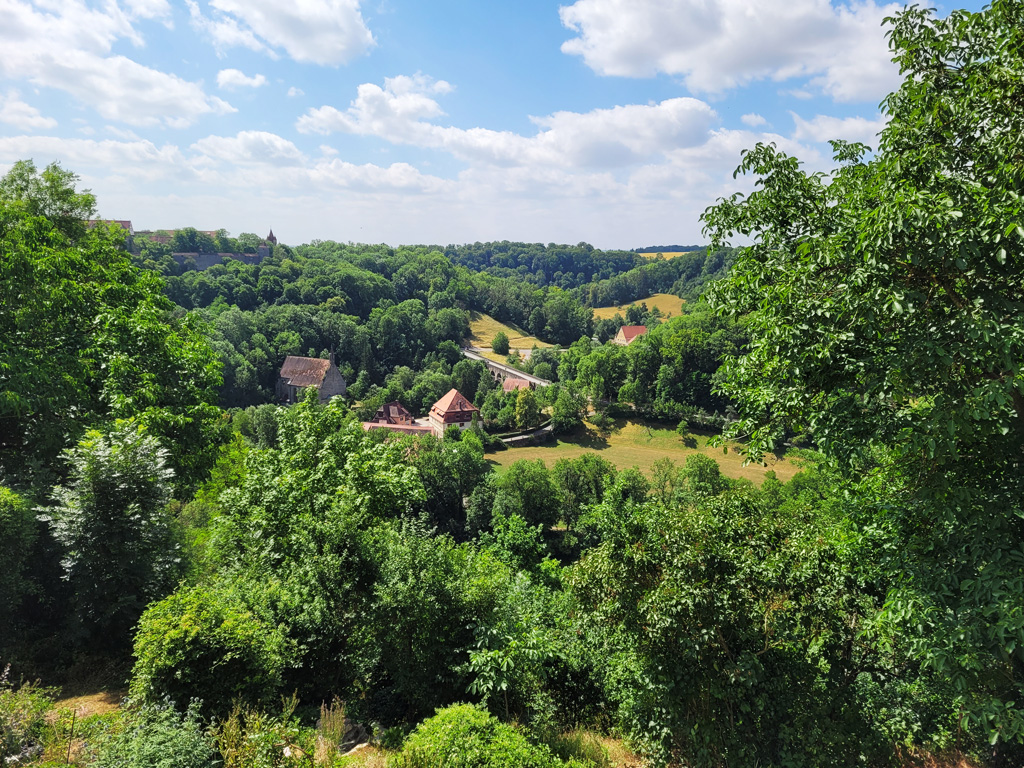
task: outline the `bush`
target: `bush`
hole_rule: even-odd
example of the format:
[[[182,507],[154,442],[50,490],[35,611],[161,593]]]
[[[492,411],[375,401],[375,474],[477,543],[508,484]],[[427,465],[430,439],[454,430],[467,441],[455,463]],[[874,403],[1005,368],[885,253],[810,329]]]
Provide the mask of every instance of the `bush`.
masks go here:
[[[491,344],[493,352],[500,355],[505,355],[509,354],[509,337],[502,331],[498,331],[493,338]]]
[[[14,764],[19,756],[26,757],[42,752],[43,733],[45,726],[45,715],[52,707],[53,691],[30,684],[23,684],[16,689],[8,682],[10,667],[9,664],[0,675],[0,764]]]
[[[97,768],[212,768],[219,763],[201,728],[197,706],[191,705],[184,715],[179,715],[168,703],[148,706],[126,713],[120,722],[100,739],[93,764]]]
[[[147,609],[141,618],[134,648],[136,659],[130,690],[133,696],[142,701],[155,702],[167,697],[179,704],[201,697],[205,714],[226,712],[235,700],[256,703],[265,701],[278,694],[283,669],[289,660],[291,648],[278,628],[269,625],[251,612],[237,593],[228,590],[193,587],[178,591]]]
[[[531,744],[521,732],[509,725],[502,723],[485,711],[471,705],[461,704],[438,710],[434,716],[422,722],[407,739],[401,753],[389,762],[390,768],[434,768],[441,765],[447,768],[552,768],[563,765],[547,747]]]

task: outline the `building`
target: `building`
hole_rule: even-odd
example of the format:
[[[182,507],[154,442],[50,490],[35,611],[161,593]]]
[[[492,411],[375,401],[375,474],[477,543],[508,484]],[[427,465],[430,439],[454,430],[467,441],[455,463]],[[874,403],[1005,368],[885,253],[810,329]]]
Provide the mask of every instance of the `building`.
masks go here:
[[[624,346],[627,346],[640,336],[646,334],[647,328],[641,324],[637,326],[622,326],[612,341],[612,343]]]
[[[428,415],[428,421],[435,435],[441,438],[447,428],[454,425],[463,430],[471,426],[473,414],[480,411],[466,397],[453,388],[432,406]]]
[[[527,389],[532,389],[534,385],[526,379],[522,378],[509,377],[504,380],[502,384],[503,392],[507,393],[509,392]]]
[[[295,403],[301,395],[301,391],[309,387],[313,387],[319,390],[321,403],[327,403],[332,397],[345,394],[347,390],[346,383],[335,363],[332,355],[330,360],[295,356],[287,356],[281,369],[275,390],[278,400],[287,403]]]
[[[430,425],[414,419],[411,413],[398,401],[392,401],[380,407],[370,421],[361,423],[364,430],[379,429],[408,434],[429,434],[433,431]]]

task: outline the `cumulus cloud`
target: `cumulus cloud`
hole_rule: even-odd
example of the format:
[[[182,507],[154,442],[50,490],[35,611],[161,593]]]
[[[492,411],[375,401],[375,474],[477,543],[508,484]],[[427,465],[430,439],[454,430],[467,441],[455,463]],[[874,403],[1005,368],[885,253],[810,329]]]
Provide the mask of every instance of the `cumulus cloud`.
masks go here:
[[[292,86],[287,90],[287,96],[291,98],[298,97],[304,95],[304,91],[298,87]]]
[[[26,80],[34,85],[62,90],[95,110],[106,119],[137,125],[163,124],[174,127],[189,125],[205,114],[223,114],[234,110],[227,102],[205,93],[201,85],[143,65],[123,55],[110,55],[114,42],[126,39],[139,46],[144,42],[132,24],[135,18],[157,16],[167,12],[166,4],[159,2],[136,2],[123,8],[112,1],[94,9],[79,0],[44,5],[40,8],[21,0],[4,0],[0,5],[0,77],[12,80]]]
[[[750,113],[742,115],[741,120],[746,126],[755,127],[764,125],[768,122],[762,115],[755,113]]]
[[[11,88],[5,95],[0,94],[0,121],[21,130],[51,129],[56,127],[58,123],[55,119],[43,116],[38,109],[21,100],[19,92]]]
[[[300,0],[283,3],[278,0],[210,0],[208,12],[204,13],[197,0],[187,0],[193,26],[209,35],[220,49],[239,46],[276,55],[276,49],[283,49],[287,55],[296,61],[327,65],[343,64],[366,52],[376,44],[361,14],[358,0]]]
[[[267,78],[261,74],[257,74],[251,77],[247,76],[238,69],[229,68],[229,69],[220,70],[217,75],[217,83],[220,88],[227,89],[250,88],[258,88],[267,84]]]
[[[445,113],[433,96],[450,92],[450,84],[420,76],[387,78],[383,88],[374,84],[359,85],[356,97],[345,111],[329,106],[311,109],[296,122],[299,132],[327,134],[335,132],[377,136],[389,142],[442,150],[466,161],[512,167],[517,165],[588,168],[623,167],[678,147],[700,143],[718,117],[706,103],[692,98],[675,98],[651,105],[629,105],[578,113],[565,111],[531,119],[540,130],[532,136],[483,128],[464,129],[430,122]]]
[[[838,101],[877,100],[899,83],[898,71],[891,62],[881,22],[900,7],[894,4],[880,6],[873,0],[854,0],[838,7],[825,0],[763,0],[755,5],[743,0],[580,0],[559,9],[563,25],[578,35],[562,44],[563,53],[581,56],[587,65],[602,75],[645,77],[661,73],[682,77],[691,92],[716,93],[762,79],[783,80],[796,77],[810,77],[814,86]]]
[[[272,133],[261,131],[241,131],[235,137],[209,136],[199,140],[189,147],[212,160],[237,164],[248,164],[257,163],[275,165],[291,165],[301,163],[304,159],[300,150],[290,141]]]
[[[877,135],[886,125],[885,119],[879,114],[873,119],[861,117],[840,118],[823,115],[818,115],[807,121],[795,113],[791,112],[795,127],[792,138],[799,141],[824,142],[835,139],[864,143],[873,148],[877,148]]]

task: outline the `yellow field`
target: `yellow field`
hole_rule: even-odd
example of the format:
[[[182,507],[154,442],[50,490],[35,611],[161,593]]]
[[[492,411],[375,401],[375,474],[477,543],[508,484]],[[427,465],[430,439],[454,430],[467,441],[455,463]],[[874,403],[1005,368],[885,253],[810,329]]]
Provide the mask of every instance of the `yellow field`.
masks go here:
[[[699,452],[716,460],[723,474],[731,478],[745,478],[759,486],[769,470],[774,471],[780,481],[787,481],[801,469],[797,463],[768,456],[765,465],[752,463],[744,466],[744,457],[737,450],[737,445],[731,443],[726,454],[721,447],[709,448],[707,436],[690,434],[685,442],[673,429],[647,425],[636,420],[617,419],[614,427],[607,435],[603,435],[589,423],[585,423],[585,428],[546,445],[516,448],[486,454],[486,458],[494,464],[499,473],[516,461],[523,459],[542,459],[550,469],[559,458],[575,458],[592,450],[621,470],[635,466],[649,476],[654,462],[667,457],[682,466],[687,456]]]
[[[661,293],[633,302],[637,304],[646,303],[650,310],[657,306],[664,317],[677,316],[681,313],[684,300],[676,296]],[[612,307],[594,308],[594,314],[595,320],[602,319],[612,319],[617,312],[624,317],[628,304]]]
[[[690,251],[669,252],[661,251],[656,252],[642,252],[637,254],[645,258],[654,258],[660,255],[664,256],[667,259],[676,257],[685,253],[690,253]]]
[[[551,347],[551,344],[541,341],[515,326],[497,321],[488,315],[476,312],[471,312],[470,335],[469,340],[472,346],[490,348],[493,338],[499,331],[503,331],[509,337],[509,345],[511,349],[527,350],[535,346],[539,348]],[[504,362],[504,356],[498,356],[494,358],[500,362]]]

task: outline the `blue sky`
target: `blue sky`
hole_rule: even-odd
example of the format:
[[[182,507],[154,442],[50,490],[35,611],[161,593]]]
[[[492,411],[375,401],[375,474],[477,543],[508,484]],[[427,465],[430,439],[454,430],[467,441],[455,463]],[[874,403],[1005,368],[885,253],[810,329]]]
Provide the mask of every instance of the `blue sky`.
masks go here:
[[[97,194],[101,217],[131,219],[137,229],[184,227],[264,234],[270,226],[284,243],[299,244],[316,238],[361,242],[444,244],[503,239],[536,242],[589,242],[604,249],[701,242],[699,214],[719,197],[749,189],[749,180],[731,178],[743,148],[772,140],[816,170],[829,168],[829,137],[872,142],[881,122],[876,105],[900,80],[888,57],[881,20],[900,6],[858,0],[831,4],[826,0],[663,0],[490,1],[336,0],[0,0],[0,173],[18,159],[31,158],[41,167],[56,159]],[[980,2],[938,8],[980,9]]]

